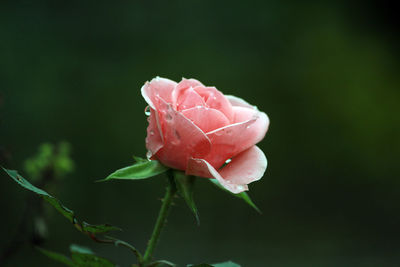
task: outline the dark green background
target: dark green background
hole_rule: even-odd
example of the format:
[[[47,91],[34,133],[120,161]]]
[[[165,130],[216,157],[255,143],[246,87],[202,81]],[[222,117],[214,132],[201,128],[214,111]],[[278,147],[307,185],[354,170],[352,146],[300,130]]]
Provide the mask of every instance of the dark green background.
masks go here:
[[[115,234],[143,250],[151,232],[165,184],[164,177],[134,182],[93,183],[116,169],[130,164],[132,155],[145,156],[146,118],[143,111],[146,105],[140,94],[142,83],[158,75],[178,81],[183,77],[195,78],[224,92],[242,97],[268,114],[271,120],[270,131],[259,145],[269,159],[269,167],[263,179],[250,186],[250,194],[263,212],[261,216],[242,202],[220,191],[205,181],[198,181],[195,196],[202,222],[199,228],[182,200],[177,200],[156,253],[156,258],[164,258],[180,264],[232,260],[246,266],[398,266],[400,262],[400,201],[399,161],[400,141],[399,42],[395,10],[382,1],[362,3],[301,1],[114,1],[107,4],[96,1],[73,3],[65,1],[1,1],[0,8],[0,90],[1,95],[0,146],[10,157],[1,161],[9,168],[22,169],[24,159],[35,154],[39,143],[66,140],[72,144],[76,170],[52,192],[81,218],[93,223],[111,223],[123,228],[124,232]],[[70,242],[91,246],[94,251],[126,266],[134,260],[128,251],[93,243],[74,229],[64,218],[54,213],[48,218],[50,237],[43,247],[67,253]],[[27,193],[2,173],[0,177],[1,247],[5,246],[15,233]],[[8,266],[57,266],[53,262],[30,247],[26,246],[11,259]]]

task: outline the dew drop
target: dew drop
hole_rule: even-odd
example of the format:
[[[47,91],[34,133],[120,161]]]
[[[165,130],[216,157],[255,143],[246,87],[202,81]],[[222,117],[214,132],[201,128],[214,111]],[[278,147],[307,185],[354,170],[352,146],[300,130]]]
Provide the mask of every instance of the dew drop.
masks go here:
[[[245,188],[241,185],[237,185],[236,189],[237,188],[239,190],[243,190]]]
[[[220,136],[224,133],[223,132],[221,129],[220,131],[216,131],[215,134],[216,136]]]
[[[176,146],[180,144],[180,140],[176,139],[174,140],[172,140],[171,143],[172,145]]]
[[[171,121],[173,117],[172,116],[170,113],[166,113],[165,119],[168,121]]]
[[[233,159],[227,159],[225,162],[225,164],[229,164],[232,160]]]
[[[174,137],[172,141],[171,139],[171,144],[174,145],[179,145],[181,141],[181,137],[178,131],[176,130],[173,131]]]
[[[146,106],[145,110],[144,111],[144,112],[146,116],[150,116],[151,113],[150,106]]]
[[[151,130],[150,133],[151,137],[152,136],[155,134],[153,130]]]
[[[180,140],[181,138],[181,137],[178,131],[176,130],[174,130],[174,134],[176,138]]]

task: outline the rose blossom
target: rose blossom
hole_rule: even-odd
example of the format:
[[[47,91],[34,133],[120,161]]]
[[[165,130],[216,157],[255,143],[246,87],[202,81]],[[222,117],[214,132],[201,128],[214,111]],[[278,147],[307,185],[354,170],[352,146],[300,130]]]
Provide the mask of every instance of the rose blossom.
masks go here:
[[[178,83],[168,79],[156,77],[141,88],[142,95],[150,107],[150,115],[148,119],[149,124],[147,129],[146,146],[148,150],[148,158],[158,160],[165,165],[175,169],[183,170],[186,174],[217,179],[222,186],[234,193],[239,193],[248,190],[247,184],[260,179],[266,170],[267,162],[265,155],[255,144],[263,139],[269,126],[269,120],[267,115],[245,101],[237,97],[223,94],[214,87],[208,87],[194,79],[183,79]]]

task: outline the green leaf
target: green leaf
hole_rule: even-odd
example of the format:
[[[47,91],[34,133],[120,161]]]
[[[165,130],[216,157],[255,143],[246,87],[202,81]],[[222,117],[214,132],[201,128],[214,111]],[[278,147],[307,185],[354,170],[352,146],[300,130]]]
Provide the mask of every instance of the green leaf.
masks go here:
[[[31,181],[37,182],[42,181],[46,178],[46,180],[50,179],[58,179],[62,178],[67,174],[74,170],[74,163],[70,156],[70,144],[66,142],[62,142],[57,145],[54,145],[50,143],[44,143],[39,146],[38,152],[34,156],[29,158],[25,161],[24,166],[25,171],[29,176]]]
[[[92,239],[97,240],[96,234],[103,234],[110,231],[121,230],[120,228],[106,224],[94,225],[84,222],[80,223],[74,216],[74,212],[63,206],[59,200],[50,195],[45,191],[34,186],[25,179],[14,170],[10,170],[3,168],[8,175],[21,186],[28,190],[37,194],[52,205],[54,207],[62,214],[81,232],[89,235]],[[114,266],[114,265],[106,260],[93,255],[92,259],[94,264],[88,265],[83,261],[89,261],[91,257],[87,256],[77,255],[73,256],[78,260],[84,262],[83,264],[71,263],[76,261],[72,261],[64,255],[48,251],[44,249],[38,249],[43,253],[51,258],[55,259],[71,266]],[[108,240],[103,240],[104,242],[113,244],[117,246],[123,246],[131,249],[140,261],[142,257],[141,254],[131,245],[123,241],[107,236]],[[75,254],[92,254],[92,252],[85,248],[76,245],[72,245],[70,249]],[[97,264],[104,264],[102,265],[95,265]]]
[[[83,221],[82,223],[82,227],[83,231],[88,232],[95,234],[100,234],[107,233],[111,231],[119,231],[123,230],[119,228],[108,224],[93,225]]]
[[[149,264],[148,267],[152,267],[167,266],[173,267],[177,265],[173,263],[165,260],[158,260],[156,261],[155,261]]]
[[[20,185],[26,189],[31,191],[39,195],[40,196],[49,203],[55,208],[73,224],[75,219],[74,212],[63,206],[59,200],[50,195],[46,192],[34,186],[25,179],[14,170],[10,170],[3,168],[4,171]]]
[[[188,176],[183,173],[184,172],[178,171],[174,171],[173,174],[174,172],[175,183],[177,187],[179,193],[185,201],[190,209],[193,213],[196,219],[198,225],[199,224],[200,224],[199,216],[198,215],[198,211],[194,201],[193,196],[194,183],[197,177],[193,176]]]
[[[42,248],[37,248],[39,251],[48,257],[56,261],[63,263],[68,266],[72,266],[72,267],[76,266],[72,261],[71,259],[64,255],[59,253],[50,251]]]
[[[246,202],[249,205],[253,208],[259,213],[262,214],[261,210],[257,207],[251,199],[249,195],[245,192],[239,193],[240,194],[235,194],[227,190],[215,179],[207,179],[219,188],[227,192],[236,197],[240,198]]]
[[[71,244],[70,247],[70,251],[73,252],[89,254],[94,254],[94,253],[90,248],[74,244]]]
[[[81,225],[75,217],[74,212],[63,205],[60,201],[43,190],[36,187],[30,183],[20,175],[14,170],[10,170],[3,168],[8,175],[21,186],[30,191],[35,193],[41,197],[50,204],[72,223],[75,225],[78,230],[85,233],[98,234],[106,233],[110,231],[121,230],[120,228],[106,224],[96,225],[92,225],[88,223],[84,222]]]
[[[118,170],[113,173],[106,178],[99,181],[105,181],[115,179],[120,179],[133,180],[144,179],[152,177],[162,173],[168,170],[169,168],[163,165],[159,162],[155,160],[148,160],[137,158],[135,158],[137,162],[132,165]]]
[[[73,261],[75,265],[73,266],[82,267],[114,267],[115,265],[110,261],[104,258],[97,256],[93,254],[82,253],[76,252],[72,252],[71,256]]]
[[[228,262],[218,263],[210,264],[206,264],[192,265],[190,264],[186,266],[188,267],[241,267],[240,265],[235,263],[231,261],[226,261]]]
[[[77,245],[70,245],[71,256],[72,260],[66,256],[62,254],[50,251],[42,248],[37,249],[50,258],[56,261],[61,262],[69,266],[76,267],[115,267],[115,265],[110,261],[104,258],[94,255],[91,249]]]

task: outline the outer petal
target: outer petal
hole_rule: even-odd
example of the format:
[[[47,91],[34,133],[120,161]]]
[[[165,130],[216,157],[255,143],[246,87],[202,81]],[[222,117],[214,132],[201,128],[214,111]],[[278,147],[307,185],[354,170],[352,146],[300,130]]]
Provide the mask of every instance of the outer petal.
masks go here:
[[[225,96],[231,104],[233,106],[238,106],[252,108],[256,108],[256,107],[250,104],[241,98],[231,95],[225,95]]]
[[[217,129],[206,134],[212,143],[212,149],[209,155],[204,159],[207,161],[213,166],[217,168],[221,167],[226,160],[231,158],[243,151],[251,147],[263,139],[267,131],[269,124],[269,120],[266,114],[257,110],[254,110],[250,113],[246,113],[247,116],[251,115],[251,118],[247,120],[229,125],[225,127]],[[246,108],[247,112],[252,110]]]
[[[179,97],[185,90],[191,87],[204,86],[201,82],[195,79],[188,79],[182,78],[181,82],[178,83],[175,89],[172,93],[172,98],[173,102],[172,103],[176,104]]]
[[[148,82],[146,82],[141,89],[141,93],[144,98],[151,108],[156,109],[157,109],[157,104],[155,100],[156,95],[157,96],[161,98],[165,101],[169,103],[173,102],[172,101],[172,93],[175,88],[177,84],[177,83],[171,80],[164,78],[157,77]]]
[[[229,121],[223,113],[215,109],[205,107],[201,106],[198,106],[193,108],[187,109],[182,111],[182,113],[185,117],[189,119],[201,129],[205,133],[207,133],[218,128],[224,127],[230,123]]]
[[[210,87],[198,86],[193,89],[201,96],[202,96],[205,101],[207,106],[218,110],[225,114],[226,117],[232,122],[233,116],[232,106],[226,97],[219,91],[214,87]]]
[[[263,152],[260,148],[256,146],[252,146],[252,147],[240,153],[236,156],[232,158],[231,162],[222,168],[219,172],[224,179],[229,181],[234,184],[248,184],[255,181],[261,179],[264,174],[267,167],[267,160]]]
[[[232,108],[234,114],[233,117],[233,122],[236,123],[244,122],[258,117],[260,112],[260,111],[254,108],[255,107],[248,108],[250,107],[234,106]]]
[[[194,175],[211,178],[214,178],[218,180],[220,184],[233,193],[239,193],[248,190],[247,184],[260,179],[263,175],[267,166],[267,161],[264,154],[256,145],[235,156],[230,163],[219,171],[218,171],[213,167],[205,159],[191,159],[188,164],[186,172],[187,175]]]
[[[159,112],[162,131],[164,139],[164,146],[156,153],[155,158],[159,159],[164,164],[175,169],[186,170],[187,161],[192,157],[203,157],[209,153],[211,149],[211,145],[210,141],[203,131],[181,113],[173,109],[171,104],[167,103],[158,97],[157,101],[160,105]]]
[[[163,137],[161,129],[161,126],[159,122],[159,116],[157,111],[153,109],[151,109],[151,111],[150,115],[147,120],[148,120],[149,124],[147,128],[146,145],[147,150],[148,148],[148,158],[150,158],[155,154],[163,147],[164,143]]]

